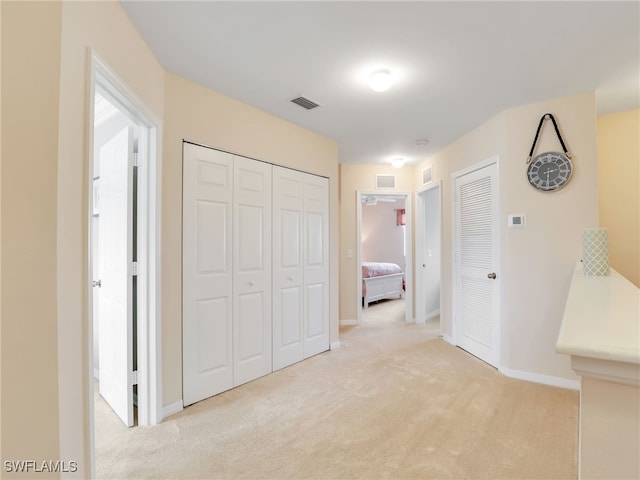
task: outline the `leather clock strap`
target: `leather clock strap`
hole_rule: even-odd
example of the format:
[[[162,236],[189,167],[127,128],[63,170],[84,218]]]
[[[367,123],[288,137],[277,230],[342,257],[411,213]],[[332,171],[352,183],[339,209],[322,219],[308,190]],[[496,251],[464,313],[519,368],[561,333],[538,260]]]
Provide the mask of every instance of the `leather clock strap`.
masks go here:
[[[534,150],[538,140],[540,132],[545,121],[550,118],[551,119],[556,133],[565,154],[569,158],[571,158],[571,155],[568,151],[561,135],[556,121],[554,117],[551,113],[545,113],[540,120],[530,152],[526,163],[529,164],[533,156]]]

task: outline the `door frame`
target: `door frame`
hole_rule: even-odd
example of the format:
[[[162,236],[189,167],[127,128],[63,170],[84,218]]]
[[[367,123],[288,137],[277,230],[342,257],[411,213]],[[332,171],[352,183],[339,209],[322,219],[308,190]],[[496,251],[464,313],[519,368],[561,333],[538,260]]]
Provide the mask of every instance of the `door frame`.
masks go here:
[[[458,246],[457,225],[458,220],[456,194],[456,182],[460,177],[489,166],[495,164],[498,186],[501,180],[499,156],[496,155],[451,174],[451,228],[452,250],[451,254],[452,270],[451,286],[452,328],[452,336],[453,344],[457,346],[460,344],[461,326],[458,320],[460,307],[458,303],[458,278],[460,274],[459,264],[456,260]],[[502,312],[503,284],[500,280],[498,293],[499,299],[497,306],[497,319],[495,324],[499,326],[499,331],[494,333],[494,339],[496,343],[496,363],[495,367],[499,369],[502,363],[502,337],[504,330],[502,323]],[[497,255],[495,269],[501,276],[502,268],[502,237],[503,233],[501,221],[502,216],[501,187],[495,193],[498,214],[496,219],[498,234],[496,240]]]
[[[405,197],[405,248],[406,254],[405,265],[405,322],[414,324],[413,307],[413,247],[412,210],[411,206],[412,202],[412,197],[411,192],[401,191],[356,190],[356,266],[357,274],[356,297],[356,325],[362,324],[362,293],[361,289],[362,281],[362,271],[361,267],[362,259],[362,196],[371,195],[382,196],[389,195]]]
[[[155,116],[107,64],[92,49],[88,49],[89,63],[87,98],[88,111],[87,116],[88,141],[86,156],[86,192],[93,192],[93,170],[94,108],[96,85],[109,96],[123,114],[128,116],[139,125],[139,135],[138,153],[140,160],[138,171],[137,263],[137,351],[138,373],[138,425],[153,425],[162,421],[161,315],[160,274],[161,270],[160,251],[161,219],[161,124]],[[87,252],[88,257],[87,286],[87,329],[89,389],[88,395],[91,474],[95,475],[95,443],[93,365],[93,289],[91,285],[94,268],[92,262],[91,247]],[[92,245],[91,219],[94,209],[93,195],[87,193],[87,215],[88,245]]]
[[[439,238],[440,246],[440,270],[439,268],[440,286],[439,302],[441,311],[443,298],[442,289],[443,270],[442,253],[443,236],[442,221],[443,204],[442,199],[442,180],[426,185],[416,191],[416,256],[415,293],[416,304],[415,319],[417,324],[422,324],[426,323],[426,316],[423,316],[417,306],[424,302],[425,295],[423,286],[424,284],[424,277],[423,270],[418,267],[422,258],[422,252],[424,250],[426,241],[424,234],[426,224],[425,213],[425,198],[421,195],[432,190],[438,189],[438,197],[440,216],[439,222],[440,232]],[[440,329],[442,333],[442,319],[440,322]]]

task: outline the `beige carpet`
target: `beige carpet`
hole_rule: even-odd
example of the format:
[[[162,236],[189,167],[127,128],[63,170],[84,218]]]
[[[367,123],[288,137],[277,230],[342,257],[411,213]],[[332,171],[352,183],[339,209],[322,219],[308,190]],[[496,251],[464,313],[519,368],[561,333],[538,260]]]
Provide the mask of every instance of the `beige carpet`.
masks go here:
[[[410,325],[397,320],[384,321],[371,309],[363,315],[363,325],[341,329],[341,348],[315,357],[192,406],[154,427],[124,428],[100,399],[96,403],[96,472],[98,478],[305,479],[526,479],[577,479],[578,393],[506,378],[481,361],[437,338],[439,327]]]

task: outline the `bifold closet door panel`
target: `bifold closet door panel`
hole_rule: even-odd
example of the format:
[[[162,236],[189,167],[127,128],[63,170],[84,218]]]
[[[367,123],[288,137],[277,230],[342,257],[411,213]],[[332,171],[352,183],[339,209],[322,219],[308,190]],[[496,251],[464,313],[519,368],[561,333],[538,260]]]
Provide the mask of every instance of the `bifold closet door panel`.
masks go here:
[[[303,329],[304,343],[303,350],[305,359],[329,349],[329,183],[327,178],[304,174],[304,256],[303,274],[304,282],[304,316]]]
[[[233,279],[232,259],[233,201],[234,172],[232,155],[207,148],[185,143],[183,147],[183,401],[185,406],[233,387],[232,317],[233,305],[232,291]]]
[[[272,372],[272,182],[272,165],[242,157],[234,156],[234,240],[233,261],[234,311],[233,326],[234,386],[241,384]]]
[[[278,370],[304,359],[303,346],[303,320],[304,309],[303,260],[304,174],[290,169],[274,166],[273,171],[273,342],[273,369]]]

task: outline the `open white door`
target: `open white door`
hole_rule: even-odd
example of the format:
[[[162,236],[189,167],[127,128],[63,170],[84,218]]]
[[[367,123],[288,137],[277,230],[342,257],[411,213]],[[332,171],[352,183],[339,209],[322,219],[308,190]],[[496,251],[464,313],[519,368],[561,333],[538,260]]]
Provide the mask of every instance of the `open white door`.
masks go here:
[[[134,148],[133,129],[127,126],[100,148],[99,211],[100,215],[100,226],[98,234],[99,276],[99,371],[100,393],[126,426],[133,426],[133,384],[132,380],[133,364],[133,314],[132,307],[133,286],[131,269],[133,245],[132,235],[133,219],[133,177],[132,173]]]
[[[417,224],[416,237],[416,323],[421,324],[440,315],[441,293],[441,217],[440,184],[436,184],[420,191],[416,195],[417,210],[416,215]]]
[[[500,346],[500,288],[499,263],[499,207],[497,193],[499,188],[497,163],[493,162],[483,167],[455,177],[455,236],[455,259],[454,300],[456,341],[457,345],[493,366],[498,367]]]

